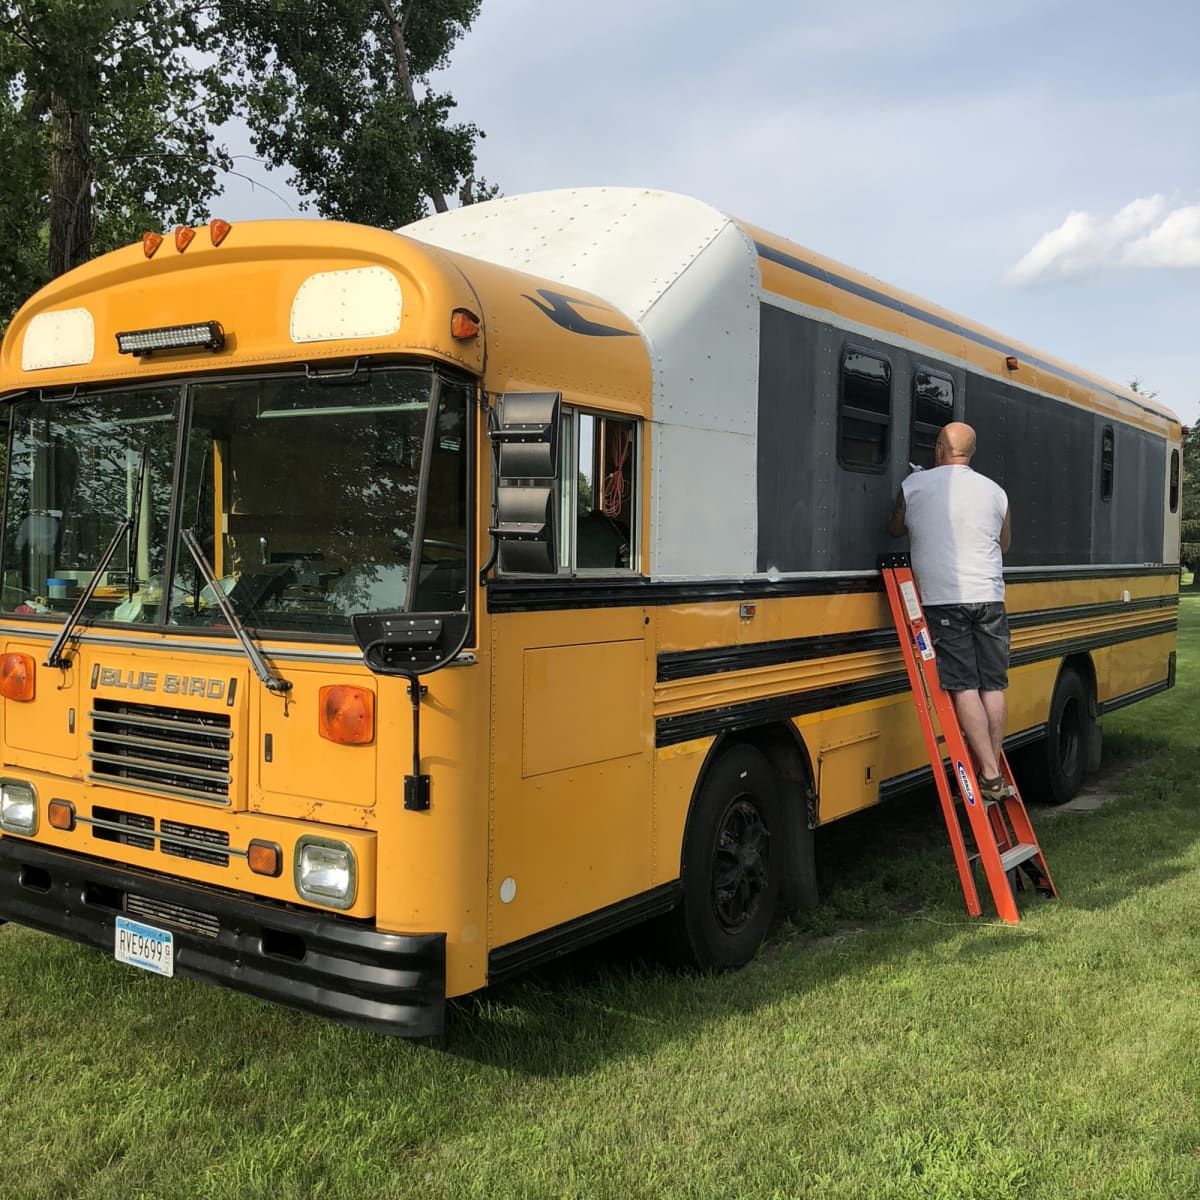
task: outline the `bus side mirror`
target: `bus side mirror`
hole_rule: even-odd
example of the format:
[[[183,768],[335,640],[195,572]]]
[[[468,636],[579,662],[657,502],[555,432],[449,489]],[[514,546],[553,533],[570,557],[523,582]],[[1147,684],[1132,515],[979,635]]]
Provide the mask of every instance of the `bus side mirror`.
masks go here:
[[[488,530],[497,543],[498,566],[502,572],[547,574],[557,571],[557,536],[554,517],[554,489],[557,475],[561,398],[560,393],[511,393],[500,397],[497,407],[497,424],[489,433],[498,451],[494,525]]]

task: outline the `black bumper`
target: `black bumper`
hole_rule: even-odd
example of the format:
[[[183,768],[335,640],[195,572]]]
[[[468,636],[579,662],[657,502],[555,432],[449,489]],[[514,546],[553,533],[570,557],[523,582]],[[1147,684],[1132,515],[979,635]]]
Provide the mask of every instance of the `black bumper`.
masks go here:
[[[445,934],[383,934],[358,921],[261,902],[47,848],[13,837],[0,838],[0,917],[114,953],[116,915],[123,914],[173,931],[175,970],[178,975],[201,979],[372,1032],[403,1037],[438,1037],[444,1030],[445,986]],[[163,916],[169,905],[182,910],[176,922]]]

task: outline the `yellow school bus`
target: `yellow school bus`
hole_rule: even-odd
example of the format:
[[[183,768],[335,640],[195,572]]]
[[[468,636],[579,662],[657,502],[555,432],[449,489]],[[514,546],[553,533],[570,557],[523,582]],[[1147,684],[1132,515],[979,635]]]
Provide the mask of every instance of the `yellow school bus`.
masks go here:
[[[816,902],[812,829],[931,778],[876,567],[894,494],[911,465],[929,464],[938,427],[965,418],[979,430],[976,466],[1008,489],[1015,519],[1006,572],[1013,636],[1010,730],[1052,799],[1066,799],[1098,759],[1101,715],[1173,684],[1178,586],[1180,423],[1155,403],[686,197],[633,189],[588,189],[498,199],[391,231],[315,221],[224,223],[148,237],[55,280],[18,311],[0,349],[0,390],[8,436],[0,579],[0,917],[91,945],[138,969],[205,979],[378,1032],[425,1037],[443,1029],[445,1002],[634,922],[655,917],[672,951],[707,969],[737,966],[754,954],[774,914]]]

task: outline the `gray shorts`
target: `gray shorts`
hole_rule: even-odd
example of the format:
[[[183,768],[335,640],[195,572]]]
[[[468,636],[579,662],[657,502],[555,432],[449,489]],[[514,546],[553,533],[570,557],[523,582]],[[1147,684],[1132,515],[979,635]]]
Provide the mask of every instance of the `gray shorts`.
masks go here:
[[[1008,687],[1009,628],[1003,602],[981,604],[926,606],[924,611],[935,649],[941,687],[948,692],[973,691],[1003,691]]]

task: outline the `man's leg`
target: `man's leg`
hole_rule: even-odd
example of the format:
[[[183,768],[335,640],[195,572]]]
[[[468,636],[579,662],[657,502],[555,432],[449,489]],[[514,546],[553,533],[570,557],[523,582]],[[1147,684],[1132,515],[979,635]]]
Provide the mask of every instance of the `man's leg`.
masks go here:
[[[960,725],[967,740],[978,761],[980,776],[991,779],[999,776],[1000,772],[991,734],[989,715],[979,691],[957,691],[951,693]]]
[[[986,714],[993,755],[997,763],[1001,754],[1007,714],[1006,696],[1004,691],[981,691],[979,695]]]

